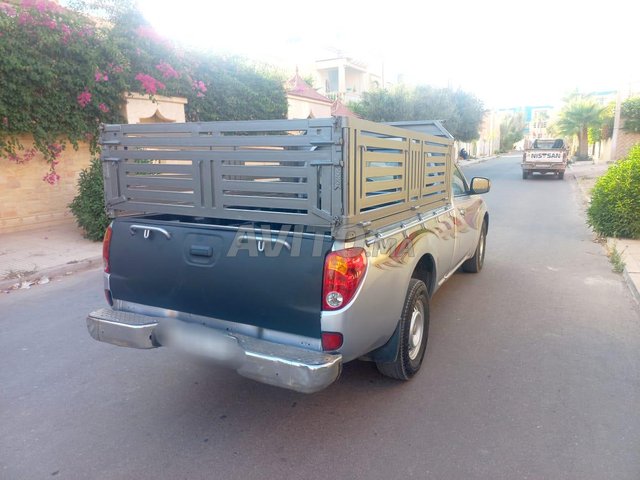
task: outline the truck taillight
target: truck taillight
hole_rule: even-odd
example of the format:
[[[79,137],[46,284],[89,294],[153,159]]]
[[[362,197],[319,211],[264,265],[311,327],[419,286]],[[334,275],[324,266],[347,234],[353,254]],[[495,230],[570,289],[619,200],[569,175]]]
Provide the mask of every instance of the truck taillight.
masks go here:
[[[111,225],[106,229],[103,241],[103,255],[104,273],[110,273],[110,264],[109,262],[110,246],[112,234],[112,227]]]
[[[347,305],[355,294],[364,276],[367,266],[367,257],[364,249],[360,247],[355,247],[329,253],[325,259],[323,283],[323,310],[337,310]]]

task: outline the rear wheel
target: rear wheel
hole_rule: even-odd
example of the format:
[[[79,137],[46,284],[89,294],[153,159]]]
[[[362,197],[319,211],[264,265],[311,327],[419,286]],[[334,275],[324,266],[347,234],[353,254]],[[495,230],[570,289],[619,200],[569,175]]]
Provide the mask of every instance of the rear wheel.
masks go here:
[[[525,179],[529,178],[528,177],[528,173],[527,172],[523,170],[522,174],[522,178]]]
[[[564,172],[559,172],[558,175],[558,179],[561,179],[562,180],[564,176]]]
[[[427,287],[421,280],[411,279],[404,304],[399,326],[400,330],[399,348],[396,361],[388,363],[377,363],[377,368],[383,375],[402,380],[408,380],[416,374],[420,368],[424,357],[427,343],[429,324],[429,301]]]
[[[471,273],[478,273],[482,269],[484,261],[485,253],[486,241],[487,225],[485,220],[482,226],[479,239],[476,250],[473,257],[465,261],[462,265],[463,271]]]

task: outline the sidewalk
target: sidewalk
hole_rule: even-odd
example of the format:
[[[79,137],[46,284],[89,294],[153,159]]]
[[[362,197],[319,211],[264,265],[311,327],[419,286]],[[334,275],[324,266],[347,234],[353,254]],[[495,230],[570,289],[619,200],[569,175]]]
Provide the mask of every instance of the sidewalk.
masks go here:
[[[640,303],[640,240],[620,239],[615,239],[609,238],[607,241],[607,249],[615,248],[620,254],[625,265],[623,276],[637,302]],[[583,198],[585,209],[590,201],[590,192],[598,178],[606,172],[611,164],[594,164],[590,162],[577,162],[569,165],[569,171],[575,179]]]
[[[47,283],[53,278],[97,267],[102,264],[102,247],[101,242],[93,242],[83,238],[80,230],[74,224],[67,224],[58,226],[28,231],[4,234],[0,235],[0,292],[6,291],[17,288],[28,288],[32,285]]]

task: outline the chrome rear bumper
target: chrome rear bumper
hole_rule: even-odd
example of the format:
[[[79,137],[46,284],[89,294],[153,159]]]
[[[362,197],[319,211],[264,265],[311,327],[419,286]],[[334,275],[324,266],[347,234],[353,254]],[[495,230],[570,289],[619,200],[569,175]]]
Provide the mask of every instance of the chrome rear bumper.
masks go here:
[[[271,342],[235,333],[226,332],[200,325],[192,324],[169,318],[163,318],[108,309],[102,309],[91,313],[87,318],[87,325],[90,335],[96,340],[121,346],[145,349],[153,348],[164,345],[178,348],[187,352],[212,359],[219,363],[235,369],[240,375],[265,383],[305,393],[312,393],[323,389],[335,381],[340,374],[342,365],[342,356],[338,354],[329,354]]]

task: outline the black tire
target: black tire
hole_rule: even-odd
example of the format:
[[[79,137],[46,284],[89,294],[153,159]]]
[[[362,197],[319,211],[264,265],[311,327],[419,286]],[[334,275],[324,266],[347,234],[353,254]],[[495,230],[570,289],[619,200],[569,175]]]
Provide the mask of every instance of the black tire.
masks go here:
[[[395,362],[385,363],[376,362],[379,372],[388,377],[401,380],[409,380],[419,371],[425,354],[428,337],[429,323],[429,300],[428,291],[425,283],[417,279],[411,279],[404,304],[399,326],[400,330],[400,343],[397,357]]]
[[[525,171],[522,172],[522,177],[523,179],[527,179],[528,177],[528,173]]]
[[[463,263],[462,266],[463,271],[470,273],[478,273],[482,269],[484,261],[486,247],[486,243],[487,225],[485,220],[482,226],[478,243],[473,257],[470,258]]]
[[[564,172],[559,172],[558,175],[558,179],[562,180],[564,177]]]

